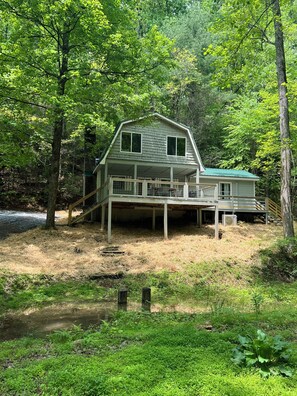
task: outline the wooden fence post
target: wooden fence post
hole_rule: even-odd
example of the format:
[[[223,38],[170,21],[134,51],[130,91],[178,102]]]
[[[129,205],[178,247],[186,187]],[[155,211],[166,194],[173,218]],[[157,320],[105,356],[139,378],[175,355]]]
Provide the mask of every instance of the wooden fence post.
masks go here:
[[[147,287],[146,287],[142,289],[142,306],[143,310],[148,311],[150,311],[151,305],[151,288]]]
[[[118,292],[118,310],[122,310],[126,311],[127,309],[127,301],[128,293],[127,289],[120,289]]]

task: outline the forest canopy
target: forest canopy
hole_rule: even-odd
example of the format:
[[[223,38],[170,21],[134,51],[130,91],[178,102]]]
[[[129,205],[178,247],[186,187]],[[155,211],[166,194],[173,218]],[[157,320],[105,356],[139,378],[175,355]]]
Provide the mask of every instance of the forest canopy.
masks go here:
[[[279,200],[281,174],[278,93],[275,63],[275,36],[272,3],[267,0],[224,1],[220,0],[162,0],[157,2],[150,0],[102,1],[86,0],[45,1],[29,0],[4,0],[0,6],[0,161],[2,178],[10,170],[29,173],[49,190],[56,190],[56,196],[41,194],[40,203],[47,204],[65,203],[80,194],[85,150],[86,131],[91,128],[95,135],[96,144],[89,148],[91,157],[95,159],[106,146],[115,126],[120,120],[133,118],[157,111],[191,128],[205,165],[211,167],[223,167],[249,170],[261,177],[258,193]],[[297,144],[296,137],[297,91],[296,66],[296,1],[285,0],[280,3],[287,67],[287,96],[289,101],[291,135],[289,145],[292,164],[292,187],[294,192],[297,169],[295,163]]]

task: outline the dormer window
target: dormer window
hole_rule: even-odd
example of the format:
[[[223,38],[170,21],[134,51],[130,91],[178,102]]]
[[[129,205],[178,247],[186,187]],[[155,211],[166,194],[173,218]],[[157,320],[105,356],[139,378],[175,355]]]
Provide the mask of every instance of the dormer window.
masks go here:
[[[141,134],[137,133],[129,132],[122,132],[121,141],[121,151],[136,153],[141,153]]]
[[[186,154],[186,139],[184,138],[167,136],[167,155],[180,156],[185,156]]]

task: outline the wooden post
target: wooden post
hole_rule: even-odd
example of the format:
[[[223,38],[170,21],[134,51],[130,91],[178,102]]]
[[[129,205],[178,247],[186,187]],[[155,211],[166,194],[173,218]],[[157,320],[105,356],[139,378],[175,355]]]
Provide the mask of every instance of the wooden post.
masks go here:
[[[108,201],[108,243],[111,243],[111,231],[112,215],[112,201],[110,198]]]
[[[138,182],[134,181],[133,186],[133,194],[134,196],[137,195],[137,183]],[[134,174],[133,176],[135,181],[137,178],[137,164],[134,164]]]
[[[150,311],[151,305],[151,288],[147,287],[146,287],[142,289],[142,306],[143,310],[148,311]]]
[[[170,188],[173,188],[173,182],[172,184],[174,177],[174,170],[172,166],[170,168],[170,179],[171,185],[170,183]]]
[[[104,203],[101,207],[101,226],[100,230],[102,231],[104,230],[105,218],[105,207]]]
[[[218,203],[215,207],[215,239],[219,240],[219,214]]]
[[[128,291],[125,289],[120,289],[118,292],[118,310],[122,310],[126,311],[127,309],[127,303]]]
[[[199,198],[199,190],[200,176],[200,172],[198,167],[196,170],[195,180],[196,186],[196,198]]]
[[[267,197],[265,197],[265,211],[266,209],[265,216],[265,222],[267,226],[268,224],[268,222],[269,218],[268,220],[269,205],[269,198]]]
[[[142,195],[143,197],[147,197],[148,193],[148,184],[147,180],[144,180],[142,183]]]
[[[168,206],[167,201],[164,205],[164,239],[168,239]]]
[[[183,198],[188,199],[189,197],[189,193],[188,184],[186,181],[183,187]]]
[[[70,226],[72,221],[72,212],[73,208],[71,204],[70,203],[68,210],[69,211],[68,214],[68,226]]]
[[[152,219],[152,230],[155,231],[156,225],[156,210],[157,209],[153,208]]]
[[[97,172],[96,179],[96,188],[101,188],[102,184],[102,173],[101,169]],[[100,198],[100,191],[98,190],[96,194],[96,201],[99,202]]]

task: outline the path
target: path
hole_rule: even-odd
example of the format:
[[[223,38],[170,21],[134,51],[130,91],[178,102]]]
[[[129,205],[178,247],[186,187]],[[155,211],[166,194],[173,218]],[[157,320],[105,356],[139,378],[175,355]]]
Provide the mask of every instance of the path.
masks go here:
[[[45,224],[46,215],[45,213],[31,212],[14,211],[8,210],[0,210],[0,239],[4,239],[13,233],[20,233],[36,227],[41,226]]]

